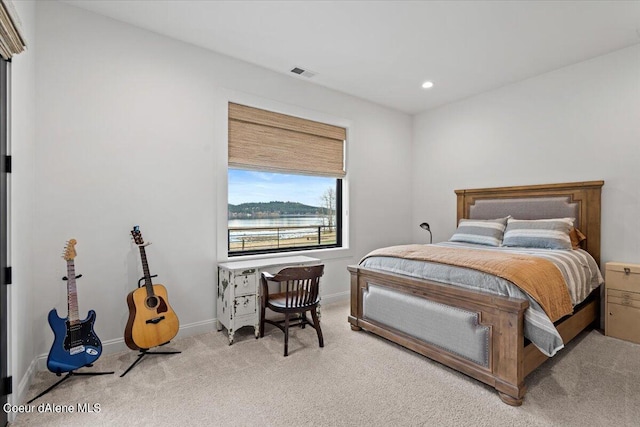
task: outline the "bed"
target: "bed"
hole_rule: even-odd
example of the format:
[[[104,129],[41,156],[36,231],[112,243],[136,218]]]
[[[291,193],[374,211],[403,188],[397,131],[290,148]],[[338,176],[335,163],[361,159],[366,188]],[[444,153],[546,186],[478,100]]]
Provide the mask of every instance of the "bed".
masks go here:
[[[525,317],[530,318],[532,301],[525,298],[498,295],[435,280],[418,277],[374,264],[348,267],[351,277],[351,302],[349,322],[354,331],[364,330],[380,336],[470,376],[495,388],[503,402],[515,406],[521,405],[526,391],[525,378],[552,354],[590,325],[599,327],[599,289],[596,289],[572,308],[573,313],[552,322],[562,342],[552,351],[544,351],[525,338]],[[597,268],[600,262],[600,208],[602,181],[461,190],[457,190],[457,219],[486,220],[508,216],[524,220],[571,217],[586,237],[580,244],[580,248],[590,254]]]

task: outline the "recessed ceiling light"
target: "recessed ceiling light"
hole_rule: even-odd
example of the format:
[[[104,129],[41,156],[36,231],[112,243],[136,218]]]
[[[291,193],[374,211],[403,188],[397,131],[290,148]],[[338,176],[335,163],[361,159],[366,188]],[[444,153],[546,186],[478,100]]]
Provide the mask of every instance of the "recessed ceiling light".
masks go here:
[[[433,82],[429,81],[425,81],[422,85],[422,88],[427,89],[428,89],[434,86]]]

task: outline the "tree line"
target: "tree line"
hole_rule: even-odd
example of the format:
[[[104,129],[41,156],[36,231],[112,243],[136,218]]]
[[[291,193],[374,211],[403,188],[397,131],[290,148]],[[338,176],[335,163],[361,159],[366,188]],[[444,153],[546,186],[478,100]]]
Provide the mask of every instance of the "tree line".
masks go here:
[[[231,204],[228,205],[229,218],[254,217],[286,216],[299,215],[321,215],[324,210],[320,207],[310,206],[297,202],[293,202],[272,201],[270,202],[252,202],[235,205]]]

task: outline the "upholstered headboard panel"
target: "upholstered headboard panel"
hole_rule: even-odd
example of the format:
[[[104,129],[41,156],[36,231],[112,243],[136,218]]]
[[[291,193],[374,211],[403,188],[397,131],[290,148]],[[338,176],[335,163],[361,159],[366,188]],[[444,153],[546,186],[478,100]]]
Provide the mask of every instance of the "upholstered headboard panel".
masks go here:
[[[500,218],[509,215],[517,219],[537,219],[571,217],[575,218],[575,224],[587,237],[582,246],[600,263],[600,227],[601,191],[604,181],[589,181],[572,183],[492,188],[455,190],[458,199],[457,210],[457,221],[463,218],[484,219]]]
[[[566,217],[575,218],[575,226],[579,228],[579,210],[580,204],[572,201],[569,196],[554,197],[518,198],[490,199],[484,199],[476,200],[476,203],[469,208],[469,218],[476,219],[492,219],[504,217],[510,215],[516,219],[525,219],[529,220],[555,218],[564,218]]]

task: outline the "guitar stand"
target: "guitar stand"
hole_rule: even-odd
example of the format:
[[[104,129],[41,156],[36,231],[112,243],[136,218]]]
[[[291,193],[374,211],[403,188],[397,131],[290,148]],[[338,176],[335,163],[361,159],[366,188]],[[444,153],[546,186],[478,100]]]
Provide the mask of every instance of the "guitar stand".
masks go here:
[[[106,372],[81,372],[69,371],[63,378],[27,402],[29,404],[39,398],[48,393],[63,382],[68,379],[72,376],[90,376],[103,375],[114,374],[114,371]],[[61,373],[57,373],[56,376],[61,376]],[[91,367],[93,365],[86,365],[87,367]]]
[[[136,360],[126,369],[124,373],[119,376],[124,377],[132,368],[142,360],[144,356],[151,355],[165,355],[178,354],[182,351],[149,351],[149,349],[139,349],[139,353]],[[142,287],[142,283],[145,279],[145,277],[141,277],[138,282],[138,288]],[[150,278],[157,277],[157,275],[151,275]],[[162,346],[168,344],[169,342],[159,345]]]
[[[138,288],[142,287],[142,283],[145,279],[145,277],[143,277],[138,280],[138,285],[137,283]],[[153,275],[149,276],[150,279],[153,278],[157,277],[159,275],[155,274],[157,275]]]
[[[151,355],[165,355],[178,354],[182,351],[150,351],[147,349],[140,349],[136,360],[126,369],[124,373],[119,376],[124,377],[134,366],[142,360],[144,356]],[[167,343],[161,345],[169,344]]]

